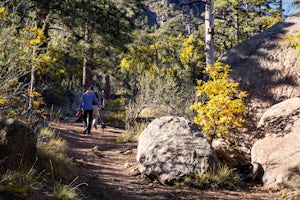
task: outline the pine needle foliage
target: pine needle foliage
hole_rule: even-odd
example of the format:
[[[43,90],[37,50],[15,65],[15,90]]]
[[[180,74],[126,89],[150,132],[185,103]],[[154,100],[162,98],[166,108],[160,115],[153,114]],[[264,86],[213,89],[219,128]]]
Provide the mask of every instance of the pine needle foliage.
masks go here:
[[[216,137],[222,137],[226,138],[228,136],[232,129],[237,129],[238,127],[242,127],[245,122],[246,107],[242,99],[247,96],[247,93],[238,89],[239,84],[231,80],[229,74],[231,70],[230,66],[218,62],[208,68],[202,72],[209,77],[209,81],[198,80],[198,86],[196,87],[197,93],[198,98],[199,96],[200,101],[193,104],[190,108],[198,113],[197,114],[194,119],[195,123],[199,124],[203,129],[208,138],[211,140]]]

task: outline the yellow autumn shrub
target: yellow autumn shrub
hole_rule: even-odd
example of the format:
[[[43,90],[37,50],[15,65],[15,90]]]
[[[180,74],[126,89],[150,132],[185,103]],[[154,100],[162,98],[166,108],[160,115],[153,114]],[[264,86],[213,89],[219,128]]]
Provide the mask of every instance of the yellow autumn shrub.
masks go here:
[[[245,122],[246,107],[242,99],[247,96],[247,93],[238,89],[238,84],[230,79],[229,74],[231,70],[230,66],[218,62],[204,70],[204,74],[209,76],[209,81],[203,81],[199,80],[196,88],[197,94],[200,101],[193,104],[190,108],[196,111],[197,114],[194,119],[195,123],[200,125],[208,138],[212,139],[215,137],[227,137],[232,129],[235,129],[242,126]]]
[[[300,56],[300,26],[298,29],[298,32],[294,34],[287,35],[286,38],[290,44],[292,48],[298,51],[297,57],[298,56]]]

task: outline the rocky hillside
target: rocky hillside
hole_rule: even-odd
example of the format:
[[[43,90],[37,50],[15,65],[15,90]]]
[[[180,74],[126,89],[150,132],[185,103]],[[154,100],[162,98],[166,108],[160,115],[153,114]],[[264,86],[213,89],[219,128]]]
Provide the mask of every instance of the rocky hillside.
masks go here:
[[[290,34],[295,34],[300,26],[300,12],[287,18],[283,21],[278,23],[272,27],[261,33],[252,37],[224,53],[218,60],[229,65],[233,68],[232,76],[235,81],[239,82],[242,89],[248,91],[249,95],[247,101],[250,113],[252,114],[251,118],[257,123],[263,112],[272,105],[286,99],[293,97],[300,96],[300,57],[296,58],[296,52],[290,46],[285,37]]]

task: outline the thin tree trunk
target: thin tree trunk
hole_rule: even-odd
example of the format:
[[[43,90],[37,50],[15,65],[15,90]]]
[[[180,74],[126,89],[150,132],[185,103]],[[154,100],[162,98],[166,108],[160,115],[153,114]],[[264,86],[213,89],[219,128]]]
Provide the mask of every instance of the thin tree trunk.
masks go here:
[[[33,105],[33,94],[35,78],[35,64],[34,60],[36,56],[36,44],[34,44],[32,56],[34,58],[32,58],[31,75],[30,83],[29,94],[29,99],[27,113],[29,114],[32,109]],[[37,28],[37,23],[35,23],[35,28]]]
[[[207,2],[205,6],[205,34],[206,42],[205,40],[206,54],[206,66],[209,66],[214,64],[214,12],[214,0],[207,0]]]
[[[92,85],[92,77],[91,70],[88,66],[89,49],[87,48],[85,51],[83,61],[83,78],[82,82],[83,90],[84,91]],[[86,43],[89,43],[89,34],[88,25],[86,24],[85,30],[85,34],[84,39]]]

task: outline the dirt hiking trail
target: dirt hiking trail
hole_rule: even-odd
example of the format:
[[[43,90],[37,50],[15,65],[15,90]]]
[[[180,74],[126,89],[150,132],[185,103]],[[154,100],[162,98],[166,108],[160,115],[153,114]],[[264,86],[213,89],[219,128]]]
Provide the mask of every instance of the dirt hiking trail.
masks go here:
[[[82,194],[82,199],[93,200],[153,200],[168,199],[173,200],[177,199],[188,200],[196,199],[194,200],[227,199],[231,200],[235,199],[248,200],[280,199],[280,192],[271,192],[259,187],[250,189],[237,191],[219,190],[201,190],[196,188],[192,188],[180,186],[166,186],[154,181],[154,182],[139,174],[137,170],[136,155],[137,143],[131,143],[121,144],[116,142],[117,135],[125,131],[108,126],[103,131],[99,125],[97,130],[93,128],[90,135],[82,134],[83,128],[81,123],[76,123],[74,118],[65,118],[59,122],[50,124],[50,126],[58,130],[61,136],[66,142],[68,146],[67,151],[68,156],[72,157],[77,166],[78,178],[77,183],[87,183],[87,185],[82,185],[79,187]]]

